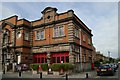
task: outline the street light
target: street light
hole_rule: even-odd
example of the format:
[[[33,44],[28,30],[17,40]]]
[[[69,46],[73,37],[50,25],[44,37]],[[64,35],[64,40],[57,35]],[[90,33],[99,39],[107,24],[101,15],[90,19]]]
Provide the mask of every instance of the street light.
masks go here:
[[[110,51],[108,51],[108,56],[110,59]]]
[[[50,60],[51,56],[50,58],[50,52],[47,53],[47,57],[48,67],[48,73],[51,72],[50,64]]]

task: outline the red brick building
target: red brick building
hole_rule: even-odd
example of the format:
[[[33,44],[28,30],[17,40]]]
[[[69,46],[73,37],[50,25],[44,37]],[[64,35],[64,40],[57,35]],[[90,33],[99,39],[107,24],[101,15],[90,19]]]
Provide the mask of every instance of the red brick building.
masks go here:
[[[0,72],[2,69],[2,39],[0,39],[0,68]],[[2,37],[2,30],[0,30],[0,38]]]
[[[35,63],[59,63],[64,62],[62,63],[69,62],[78,65],[76,68],[82,70],[80,69],[86,70],[90,65],[92,61],[92,37],[91,30],[75,15],[73,10],[68,10],[67,12],[61,13],[57,13],[57,9],[56,8],[48,7],[41,12],[43,14],[41,18],[37,20],[31,22],[25,19],[22,19],[18,20],[18,16],[13,16],[9,18],[2,20],[1,23],[2,23],[0,27],[2,28],[3,35],[2,38],[3,40],[2,49],[4,56],[8,56],[7,58],[8,62],[5,61],[7,59],[4,59],[4,63],[8,63],[7,66],[13,65],[13,61],[14,63],[28,63],[26,64]]]

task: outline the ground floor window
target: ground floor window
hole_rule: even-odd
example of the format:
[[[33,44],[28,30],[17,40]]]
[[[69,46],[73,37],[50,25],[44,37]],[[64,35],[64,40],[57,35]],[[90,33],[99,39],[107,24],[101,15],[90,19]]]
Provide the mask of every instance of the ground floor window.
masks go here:
[[[34,62],[35,63],[47,63],[46,55],[48,54],[44,53],[42,54],[36,54],[33,56]]]
[[[61,62],[62,60],[64,64],[64,57],[65,56],[61,57]]]
[[[69,56],[66,56],[66,62],[69,62]]]
[[[59,52],[55,53],[52,53],[51,56],[51,62],[54,63],[62,63],[69,62],[69,52]]]
[[[51,53],[50,63],[69,63],[69,52],[53,52],[55,53]],[[40,53],[38,54],[34,54],[33,59],[35,64],[36,63],[47,63],[47,57],[46,59],[47,53]]]

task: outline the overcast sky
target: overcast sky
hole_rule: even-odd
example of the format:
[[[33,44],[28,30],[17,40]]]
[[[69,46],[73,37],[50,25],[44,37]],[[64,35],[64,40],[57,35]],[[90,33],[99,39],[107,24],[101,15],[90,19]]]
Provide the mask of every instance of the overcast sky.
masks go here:
[[[99,51],[105,55],[106,56],[108,56],[108,51],[110,51],[110,56],[115,58],[118,57],[118,2],[2,2],[0,5],[1,9],[0,10],[2,13],[0,13],[0,20],[3,19],[7,18],[14,15],[18,15],[20,19],[21,18],[24,18],[30,20],[34,20],[38,19],[42,17],[41,11],[45,9],[45,8],[49,6],[50,7],[55,7],[59,10],[56,12],[61,13],[65,12],[71,9],[75,11],[74,12],[88,27],[92,30],[93,38],[93,44],[96,48],[98,52]]]

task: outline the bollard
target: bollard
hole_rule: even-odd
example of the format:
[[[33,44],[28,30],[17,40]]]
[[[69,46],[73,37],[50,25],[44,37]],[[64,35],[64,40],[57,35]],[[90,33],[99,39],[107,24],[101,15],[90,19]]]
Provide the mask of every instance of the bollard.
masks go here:
[[[68,80],[68,75],[66,73],[66,80]]]
[[[88,78],[88,73],[86,73],[86,78]]]
[[[40,79],[42,79],[42,72],[40,72]]]
[[[5,74],[5,70],[3,70],[3,74]]]
[[[19,71],[19,77],[21,77],[21,71]]]

